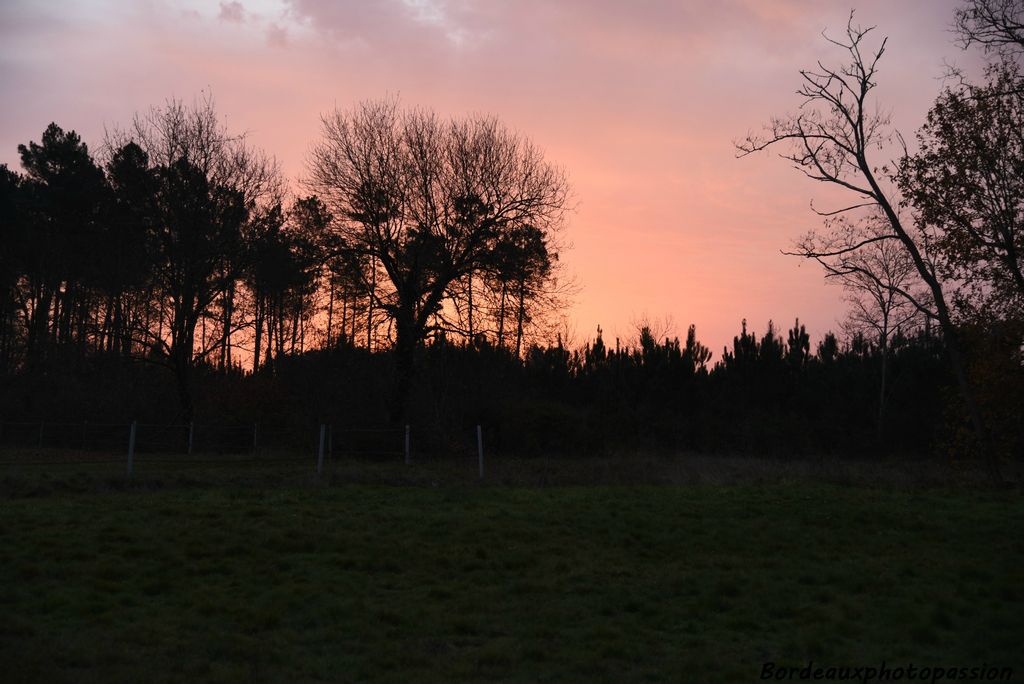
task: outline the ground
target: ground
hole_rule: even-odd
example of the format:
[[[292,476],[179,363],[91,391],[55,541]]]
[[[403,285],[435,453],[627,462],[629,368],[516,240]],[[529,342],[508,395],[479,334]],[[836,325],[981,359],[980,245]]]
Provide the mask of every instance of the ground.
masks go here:
[[[1024,503],[1019,492],[972,487],[831,484],[804,479],[757,483],[617,486],[491,486],[432,479],[428,472],[414,484],[352,484],[352,477],[271,485],[265,482],[203,484],[192,480],[67,479],[74,486],[16,486],[8,475],[0,502],[0,657],[6,681],[755,681],[765,663],[867,666],[1006,666],[1024,673],[1019,636],[1024,633]]]

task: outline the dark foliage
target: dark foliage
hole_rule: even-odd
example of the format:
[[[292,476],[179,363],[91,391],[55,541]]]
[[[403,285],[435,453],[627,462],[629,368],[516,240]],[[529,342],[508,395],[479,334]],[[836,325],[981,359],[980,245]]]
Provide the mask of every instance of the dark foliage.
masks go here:
[[[608,348],[600,335],[581,350],[533,346],[521,361],[509,351],[483,342],[473,347],[441,340],[420,349],[410,420],[415,430],[417,451],[437,453],[470,452],[474,425],[484,424],[489,448],[504,454],[582,456],[611,452],[672,452],[749,453],[780,458],[839,455],[861,458],[924,457],[944,458],[960,427],[951,408],[950,380],[940,340],[925,333],[891,340],[887,408],[881,432],[876,431],[880,353],[878,346],[859,336],[841,347],[830,334],[811,356],[808,337],[797,324],[785,342],[772,327],[760,338],[744,327],[720,362],[709,368],[708,354],[691,329],[685,344],[674,338],[658,342],[644,329],[638,347]],[[254,374],[238,371],[225,374],[210,363],[197,368],[195,379],[197,422],[235,424],[255,421],[303,433],[319,422],[350,428],[386,425],[394,365],[389,350],[371,353],[362,347],[345,346],[280,357]],[[1,410],[8,420],[37,420],[42,416],[94,421],[139,419],[148,422],[172,422],[178,412],[172,377],[153,366],[100,355],[84,361],[68,360],[41,376],[25,373],[6,378]]]

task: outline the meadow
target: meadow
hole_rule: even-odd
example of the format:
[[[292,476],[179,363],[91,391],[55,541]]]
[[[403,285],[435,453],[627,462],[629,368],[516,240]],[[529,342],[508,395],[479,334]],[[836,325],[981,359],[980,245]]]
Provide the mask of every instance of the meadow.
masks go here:
[[[22,470],[0,477],[0,656],[4,681],[754,681],[765,663],[867,666],[999,666],[1024,671],[1019,635],[1024,634],[1024,505],[1018,491],[894,481],[876,483],[794,476],[732,478],[727,472],[674,485],[650,468],[631,484],[607,484],[623,477],[606,463],[588,483],[575,483],[552,465],[543,484],[498,471],[481,486],[459,468],[337,467],[322,480],[269,469],[245,481],[183,471],[125,479],[68,466],[68,472]]]

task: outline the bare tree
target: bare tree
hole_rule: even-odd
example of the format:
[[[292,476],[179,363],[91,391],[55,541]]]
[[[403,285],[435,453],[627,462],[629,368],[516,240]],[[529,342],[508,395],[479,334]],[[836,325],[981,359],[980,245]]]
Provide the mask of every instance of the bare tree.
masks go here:
[[[954,25],[964,49],[973,45],[980,45],[987,51],[1019,52],[1024,50],[1024,0],[968,0],[962,8],[956,10]]]
[[[920,311],[939,320],[950,361],[973,428],[994,478],[1000,478],[998,465],[968,377],[959,332],[953,320],[939,273],[928,254],[929,234],[919,225],[905,224],[899,212],[900,200],[892,181],[895,165],[875,163],[873,155],[903,140],[889,129],[889,117],[881,112],[870,96],[875,87],[879,62],[885,51],[885,38],[872,50],[865,43],[874,28],[855,25],[852,12],[843,39],[825,38],[846,54],[846,64],[832,68],[819,61],[814,69],[800,71],[803,83],[798,93],[802,100],[798,114],[773,118],[762,135],[751,134],[736,146],[740,157],[780,145],[789,148],[780,155],[813,180],[842,188],[853,196],[853,202],[836,210],[816,213],[827,218],[869,209],[884,218],[884,230],[864,238],[846,230],[820,236],[812,234],[800,244],[799,255],[822,262],[845,261],[858,273],[882,286],[879,275],[851,261],[848,256],[874,244],[893,240],[905,250],[930,298],[930,305],[915,298],[910,292],[901,291]]]
[[[337,219],[336,226],[347,249],[357,258],[368,258],[380,267],[371,269],[372,282],[363,283],[373,305],[383,311],[394,324],[396,376],[393,417],[404,414],[413,372],[415,351],[426,335],[429,321],[438,313],[452,284],[482,269],[499,238],[506,232],[527,224],[547,231],[561,222],[566,209],[568,186],[563,172],[544,160],[542,153],[527,139],[503,127],[496,119],[478,116],[445,121],[429,110],[402,110],[396,100],[363,103],[350,111],[336,110],[322,117],[323,137],[309,155],[307,186],[323,198]]]
[[[826,277],[838,280],[846,293],[846,300],[850,307],[844,326],[848,332],[865,334],[877,342],[881,360],[878,407],[877,430],[880,438],[884,424],[890,350],[893,337],[918,326],[925,318],[921,308],[930,308],[927,294],[922,292],[916,268],[903,246],[891,239],[871,243],[860,249],[833,259],[817,259],[826,271]],[[862,239],[882,234],[886,228],[875,216],[849,228],[860,233]]]

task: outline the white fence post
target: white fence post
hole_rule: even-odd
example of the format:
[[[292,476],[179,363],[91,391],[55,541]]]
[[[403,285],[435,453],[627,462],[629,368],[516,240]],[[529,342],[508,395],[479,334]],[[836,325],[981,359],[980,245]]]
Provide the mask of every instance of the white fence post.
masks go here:
[[[318,477],[322,472],[323,463],[324,457],[325,440],[326,430],[326,425],[322,424],[320,425],[318,454],[317,467],[317,471]]]
[[[193,452],[194,436],[194,421],[190,421],[189,425],[188,444],[188,455],[191,456]]]
[[[477,428],[477,441],[479,465],[479,478],[483,480],[484,474],[484,456],[483,451],[482,428],[478,423]]]
[[[127,474],[130,478],[132,474],[133,468],[133,462],[135,447],[137,422],[133,421],[130,426],[129,442],[128,447]]]
[[[409,465],[411,462],[410,443],[410,425],[406,423],[405,427],[404,452],[405,460],[405,464]]]

